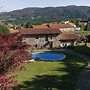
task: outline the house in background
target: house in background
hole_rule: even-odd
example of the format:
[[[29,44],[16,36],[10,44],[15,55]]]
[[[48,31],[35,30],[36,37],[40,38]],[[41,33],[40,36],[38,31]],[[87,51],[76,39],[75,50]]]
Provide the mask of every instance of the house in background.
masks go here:
[[[69,21],[67,21],[63,23],[68,24],[75,28],[75,30],[79,30],[77,31],[81,30],[80,26],[77,26],[73,23]]]
[[[33,28],[36,29],[48,29],[49,28],[54,29],[58,29],[62,32],[64,32],[75,31],[76,29],[76,28],[75,24],[71,23],[65,24],[61,24],[53,23],[55,24],[50,23],[48,24],[37,25],[33,25]]]
[[[82,25],[86,26],[88,22],[87,20],[82,20],[82,22],[81,20],[79,24]]]
[[[19,30],[9,30],[10,34],[18,34],[19,32]]]
[[[77,29],[75,27],[70,25],[71,24],[52,24],[51,23],[50,28],[56,28],[60,30],[62,32],[66,32],[75,31]]]
[[[59,47],[60,46],[60,42],[55,38],[62,32],[58,29],[52,28],[43,28],[39,29],[41,28],[37,29],[39,28],[35,29],[34,28],[30,28],[26,29],[28,28],[24,28],[20,30],[19,30],[21,35],[23,36],[23,42],[26,42],[28,44],[32,45],[32,46],[40,48],[45,47],[50,48],[55,47]]]
[[[65,21],[64,24],[68,24],[76,28],[76,26],[73,22],[67,21]]]

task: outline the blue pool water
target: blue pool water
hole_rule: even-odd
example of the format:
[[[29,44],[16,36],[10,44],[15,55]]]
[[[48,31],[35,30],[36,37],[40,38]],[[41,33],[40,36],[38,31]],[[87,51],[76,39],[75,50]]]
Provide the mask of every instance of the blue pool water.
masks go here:
[[[59,60],[63,60],[66,56],[63,54],[50,53],[40,53],[36,54],[32,54],[32,58],[34,59],[47,60],[56,60],[54,61]]]

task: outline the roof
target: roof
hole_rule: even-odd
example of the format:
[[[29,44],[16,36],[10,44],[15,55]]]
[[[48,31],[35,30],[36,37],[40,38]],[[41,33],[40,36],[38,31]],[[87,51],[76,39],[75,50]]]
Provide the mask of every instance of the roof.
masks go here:
[[[48,26],[43,24],[44,25],[33,25],[33,28],[36,29],[48,29]]]
[[[55,28],[59,29],[62,28],[73,28],[75,27],[69,24],[43,24],[41,25],[33,25],[33,28],[36,29],[42,29]]]
[[[79,38],[79,36],[75,34],[60,34],[60,36],[59,34],[57,38],[60,40],[75,40]]]
[[[15,25],[8,23],[10,24],[4,25],[9,28],[14,26]]]
[[[10,30],[11,35],[12,34],[17,33],[19,33],[19,30]]]
[[[68,24],[74,27],[76,27],[76,25],[74,23],[70,22]]]
[[[89,21],[85,20],[81,20],[83,21],[79,21],[82,22],[87,23]]]
[[[33,35],[46,34],[60,34],[62,32],[60,30],[56,29],[46,28],[48,29],[40,29],[28,28],[23,28],[25,29],[21,29],[20,32],[22,35],[29,35],[27,34]]]
[[[57,29],[64,28],[75,28],[69,24],[51,24],[50,27],[53,28],[59,28]]]

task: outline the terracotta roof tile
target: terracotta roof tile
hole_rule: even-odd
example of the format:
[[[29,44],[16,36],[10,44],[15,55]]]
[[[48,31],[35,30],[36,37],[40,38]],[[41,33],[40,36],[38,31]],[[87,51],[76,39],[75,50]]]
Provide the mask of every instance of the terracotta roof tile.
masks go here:
[[[34,25],[33,28],[36,29],[48,29],[48,26],[44,25]]]
[[[74,28],[74,27],[68,24],[51,24],[50,27],[53,28],[59,28],[57,29],[64,28]]]
[[[23,29],[22,30],[21,28],[20,33],[24,35],[27,34],[35,35],[42,34],[60,34],[62,32],[60,30],[56,29],[49,29],[51,28],[45,29],[40,29],[28,28],[29,29],[25,28]]]
[[[34,25],[33,28],[36,29],[42,29],[55,28],[59,29],[62,28],[73,28],[75,27],[69,24],[42,24],[44,25]],[[49,25],[49,27],[47,26]]]
[[[19,30],[10,30],[11,35],[12,34],[17,33],[19,33]]]
[[[57,38],[60,40],[75,40],[79,38],[79,36],[75,34],[60,34],[60,36],[59,34]]]

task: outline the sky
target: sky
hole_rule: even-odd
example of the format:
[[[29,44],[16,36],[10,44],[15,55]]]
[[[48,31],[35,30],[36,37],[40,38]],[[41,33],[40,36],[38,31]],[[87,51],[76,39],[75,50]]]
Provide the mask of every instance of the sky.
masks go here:
[[[0,12],[9,11],[17,10],[18,9],[22,9],[28,7],[50,7],[63,6],[73,5],[82,6],[90,6],[90,0],[0,0]]]

